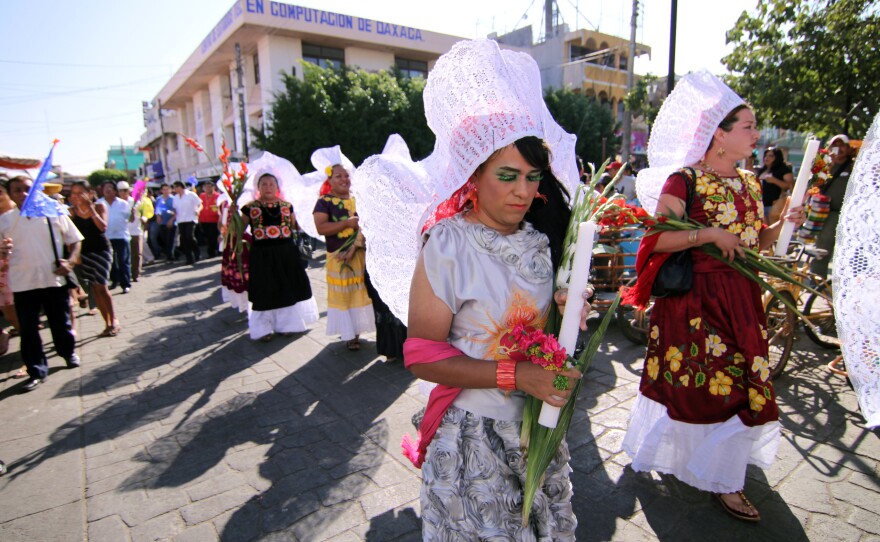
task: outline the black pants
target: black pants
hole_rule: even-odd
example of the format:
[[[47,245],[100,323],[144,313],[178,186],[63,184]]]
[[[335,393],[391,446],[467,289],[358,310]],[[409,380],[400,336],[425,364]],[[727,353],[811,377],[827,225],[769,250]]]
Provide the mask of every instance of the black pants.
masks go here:
[[[162,224],[158,226],[158,242],[159,250],[153,255],[158,259],[160,258],[163,251],[166,254],[169,261],[174,260],[174,243],[177,227],[173,225],[170,228],[166,225]]]
[[[207,257],[212,258],[219,254],[219,246],[218,241],[219,233],[218,224],[215,222],[205,222],[203,223],[199,223],[199,229],[201,234],[205,241],[207,252]]]
[[[69,290],[65,287],[54,287],[14,293],[15,310],[19,321],[20,333],[21,356],[30,377],[44,379],[48,374],[48,365],[38,328],[41,309],[46,314],[56,352],[67,361],[74,354],[75,344],[70,317]]]
[[[199,250],[195,239],[194,232],[195,223],[191,222],[180,222],[177,224],[180,237],[180,248],[186,259],[187,263],[191,264],[198,260]]]

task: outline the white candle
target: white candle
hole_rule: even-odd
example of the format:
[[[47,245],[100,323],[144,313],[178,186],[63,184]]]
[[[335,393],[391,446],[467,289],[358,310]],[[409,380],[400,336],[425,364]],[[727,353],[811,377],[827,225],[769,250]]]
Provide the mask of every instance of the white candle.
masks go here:
[[[789,209],[803,205],[804,198],[810,178],[812,177],[811,169],[818,151],[819,145],[819,140],[814,139],[809,141],[804,155],[802,164],[790,198]],[[780,257],[786,255],[788,248],[795,229],[795,223],[785,220],[777,240],[775,251],[775,256]],[[780,219],[784,220],[784,216]]]
[[[593,222],[581,222],[579,226],[572,266],[572,272],[568,290],[568,294],[558,339],[559,343],[566,351],[567,355],[573,356],[579,332],[580,317],[585,301],[582,295],[587,286],[589,278],[593,244],[597,225]],[[539,416],[539,424],[551,428],[555,428],[558,422],[560,408],[544,403]]]

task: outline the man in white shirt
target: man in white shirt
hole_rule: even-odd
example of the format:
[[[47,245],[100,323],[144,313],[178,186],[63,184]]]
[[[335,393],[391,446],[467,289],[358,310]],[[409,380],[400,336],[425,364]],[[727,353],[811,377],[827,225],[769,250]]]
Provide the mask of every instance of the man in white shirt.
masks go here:
[[[201,199],[194,192],[186,190],[184,183],[177,180],[173,185],[175,195],[173,202],[176,222],[180,238],[180,251],[185,255],[187,264],[195,264],[198,259],[199,251],[195,238],[194,233],[198,215],[202,207]]]
[[[79,259],[80,243],[83,238],[67,214],[54,218],[22,218],[17,208],[0,216],[0,258],[9,258],[8,278],[19,323],[21,356],[30,377],[22,387],[22,391],[33,391],[44,381],[48,374],[48,364],[39,333],[39,322],[41,310],[45,314],[49,324],[56,352],[65,359],[69,368],[79,367],[80,361],[75,351],[75,339],[72,329],[68,288],[65,276],[73,272],[71,262]],[[31,187],[31,180],[25,177],[16,177],[9,181],[9,195],[19,208]],[[68,246],[69,259],[63,259],[63,245]]]
[[[113,291],[118,285],[122,287],[122,294],[128,293],[131,287],[130,252],[130,243],[131,237],[128,226],[131,215],[131,205],[126,201],[118,197],[118,191],[116,183],[108,181],[102,184],[103,197],[100,201],[108,208],[108,218],[106,234],[112,246],[112,260],[110,276],[111,283],[108,288]]]
[[[616,190],[625,197],[628,203],[632,203],[636,197],[636,177],[633,176],[633,170],[631,166],[627,164],[621,177],[615,185]]]

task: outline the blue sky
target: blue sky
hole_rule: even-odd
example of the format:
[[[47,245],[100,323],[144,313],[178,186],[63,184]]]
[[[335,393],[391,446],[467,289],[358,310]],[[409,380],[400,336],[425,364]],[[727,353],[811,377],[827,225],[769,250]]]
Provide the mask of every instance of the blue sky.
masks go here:
[[[0,55],[0,152],[43,158],[55,137],[61,140],[55,152],[55,162],[73,174],[85,174],[103,166],[109,145],[134,144],[142,132],[141,101],[151,99],[233,3],[226,0],[154,0],[148,3],[100,0],[16,0],[4,2],[4,46]],[[541,0],[445,0],[432,4],[399,0],[314,0],[287,2],[469,38],[482,37],[493,31],[503,33],[530,23],[535,27],[543,26]],[[724,35],[743,10],[753,10],[756,0],[732,0],[724,3],[701,0],[680,0],[675,70],[680,73],[704,67],[719,73],[724,71],[719,59],[728,51]],[[628,36],[631,0],[557,0],[563,18],[571,27],[595,28],[610,34]],[[637,73],[667,73],[670,0],[642,0],[643,15],[637,39],[653,48],[652,59],[642,58],[636,64]]]

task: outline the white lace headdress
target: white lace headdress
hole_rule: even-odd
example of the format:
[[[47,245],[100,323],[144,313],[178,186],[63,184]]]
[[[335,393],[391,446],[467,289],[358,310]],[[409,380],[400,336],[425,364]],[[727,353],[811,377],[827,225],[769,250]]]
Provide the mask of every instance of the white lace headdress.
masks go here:
[[[258,159],[248,164],[248,176],[241,195],[237,203],[240,208],[256,199],[257,190],[256,184],[260,177],[267,174],[272,175],[277,181],[282,200],[288,201],[296,193],[296,189],[299,182],[300,174],[294,165],[288,160],[265,151]]]
[[[370,157],[359,167],[353,178],[353,189],[357,198],[360,223],[367,241],[367,266],[373,284],[396,316],[406,323],[409,297],[409,286],[420,247],[421,229],[437,206],[451,196],[493,152],[527,136],[535,136],[544,140],[551,150],[551,170],[573,195],[579,181],[574,154],[576,138],[562,129],[551,116],[544,102],[539,70],[534,60],[528,54],[500,49],[496,42],[489,40],[460,41],[440,58],[429,75],[424,92],[424,102],[427,121],[436,138],[433,154],[419,162],[414,162],[407,156],[391,152]]]
[[[339,144],[331,147],[317,149],[312,154],[310,159],[315,171],[302,175],[296,193],[289,200],[294,206],[294,210],[298,217],[302,216],[304,220],[298,221],[301,228],[310,236],[324,241],[324,237],[319,235],[315,226],[313,216],[314,207],[319,198],[322,185],[328,179],[327,168],[336,165],[342,165],[352,175],[355,170],[353,163],[342,153]]]
[[[836,324],[847,371],[858,396],[860,406],[869,428],[880,426],[880,221],[877,216],[880,205],[880,114],[878,114],[866,136],[848,182],[836,234],[833,274],[833,293]]]
[[[637,193],[640,204],[650,213],[654,214],[662,188],[667,178],[679,168],[696,163],[707,151],[715,131],[723,119],[734,109],[745,102],[721,80],[704,69],[684,76],[676,85],[672,92],[665,100],[652,127],[648,148],[649,167],[640,171],[637,178]]]

